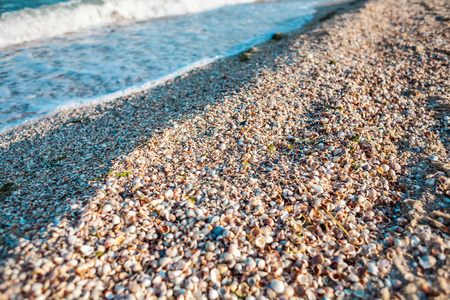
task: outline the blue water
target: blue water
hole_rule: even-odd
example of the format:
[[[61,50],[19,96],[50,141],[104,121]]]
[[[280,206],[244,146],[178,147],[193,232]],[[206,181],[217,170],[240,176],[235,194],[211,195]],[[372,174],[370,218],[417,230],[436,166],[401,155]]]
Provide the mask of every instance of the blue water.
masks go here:
[[[1,0],[0,3],[0,15],[5,12],[10,12],[20,10],[26,8],[37,8],[44,5],[48,5],[57,4],[55,3],[70,1],[68,0]]]
[[[269,38],[275,32],[284,32],[299,28],[312,18],[313,8],[310,1],[290,1],[286,2],[251,3],[227,6],[199,13],[135,22],[129,22],[88,29],[59,37],[39,39],[23,44],[10,45],[0,50],[0,130],[22,123],[27,120],[47,114],[59,107],[95,101],[113,93],[138,88],[161,79],[182,69],[240,52]]]

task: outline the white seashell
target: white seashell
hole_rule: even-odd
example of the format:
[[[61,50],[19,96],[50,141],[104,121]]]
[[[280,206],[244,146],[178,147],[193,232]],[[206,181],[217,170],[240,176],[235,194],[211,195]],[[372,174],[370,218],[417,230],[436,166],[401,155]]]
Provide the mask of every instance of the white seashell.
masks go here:
[[[177,270],[175,271],[169,271],[168,274],[169,278],[173,279],[174,278],[181,276],[183,272],[182,270]]]
[[[70,245],[76,244],[75,243],[77,239],[78,238],[74,235],[69,235],[67,238],[67,243]]]
[[[410,239],[411,243],[411,246],[416,247],[421,243],[421,241],[417,236],[413,235],[413,237],[412,235]]]
[[[373,200],[377,198],[377,193],[375,189],[370,189],[368,192],[368,198]]]
[[[211,282],[217,285],[220,285],[220,282],[221,278],[220,273],[216,268],[213,268],[210,273],[210,278]]]
[[[94,252],[94,248],[88,245],[85,245],[80,248],[81,253],[85,256],[88,256]]]
[[[219,298],[219,293],[216,291],[218,290],[210,289],[208,293],[208,298],[214,300]]]
[[[312,183],[310,183],[310,185],[315,191],[315,192],[320,194],[324,192],[324,190],[322,186]]]
[[[211,251],[211,252],[215,250],[215,246],[213,242],[207,242],[205,246],[205,250],[207,251]]]
[[[161,258],[159,261],[159,265],[163,268],[169,264],[173,263],[172,262],[172,259],[168,257],[163,257],[165,258]]]
[[[112,246],[116,245],[116,240],[113,238],[110,238],[106,239],[105,243],[105,247],[108,248],[112,247]]]
[[[229,253],[233,255],[235,259],[236,258],[241,256],[241,253],[236,244],[232,244],[229,246],[228,253]]]
[[[428,255],[424,257],[419,257],[419,263],[424,269],[428,269],[433,268],[437,261],[436,258],[430,255]]]
[[[273,237],[269,235],[265,235],[264,237],[265,239],[265,241],[267,244],[271,244],[273,241]]]
[[[112,223],[115,225],[117,225],[121,223],[121,218],[119,216],[115,215],[112,217]]]
[[[223,151],[227,148],[226,147],[225,143],[223,143],[219,144],[219,148],[218,146],[219,150]]]
[[[432,161],[438,161],[439,160],[438,156],[434,154],[435,155],[432,155],[428,158]]]
[[[102,211],[103,213],[107,213],[111,211],[112,210],[112,206],[109,204],[107,204],[103,206]]]
[[[377,266],[376,268],[376,265],[372,263],[371,262],[368,266],[367,271],[372,274],[376,276],[379,274],[379,270]]]
[[[227,252],[223,254],[223,258],[225,262],[228,262],[233,260],[234,258],[235,257],[231,254]]]
[[[305,294],[306,294],[308,300],[316,300],[317,298],[316,294],[310,289],[308,289]]]
[[[186,215],[188,218],[195,217],[196,217],[196,214],[194,209],[189,209],[186,213]]]
[[[153,200],[149,203],[153,206],[157,206],[163,202],[163,199],[154,199],[156,200]]]
[[[281,294],[284,292],[285,288],[285,286],[283,282],[278,280],[273,280],[270,284],[270,288],[276,292],[276,293]]]
[[[264,247],[266,243],[266,239],[262,236],[260,236],[256,238],[254,243],[255,243],[256,246],[260,248],[264,248]]]
[[[390,261],[386,259],[380,259],[378,262],[379,267],[384,268],[389,266],[390,265]]]
[[[167,190],[164,194],[167,199],[172,199],[174,195],[174,194],[173,190],[169,189],[170,190]]]
[[[109,263],[108,263],[104,265],[103,265],[101,269],[101,276],[105,276],[109,275],[109,274],[111,271],[111,267]]]

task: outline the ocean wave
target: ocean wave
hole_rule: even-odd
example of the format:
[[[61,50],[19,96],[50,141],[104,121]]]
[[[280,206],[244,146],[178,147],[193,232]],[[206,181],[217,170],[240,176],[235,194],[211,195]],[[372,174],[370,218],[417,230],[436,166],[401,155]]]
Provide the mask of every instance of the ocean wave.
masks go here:
[[[140,0],[103,0],[99,1],[85,0],[74,0],[67,2],[62,2],[57,4],[44,6],[34,9],[27,8],[22,10],[5,13],[0,16],[0,47],[18,44],[38,39],[58,36],[94,27],[103,26],[125,21],[136,21],[194,13],[214,9],[222,6],[253,2],[254,0]]]

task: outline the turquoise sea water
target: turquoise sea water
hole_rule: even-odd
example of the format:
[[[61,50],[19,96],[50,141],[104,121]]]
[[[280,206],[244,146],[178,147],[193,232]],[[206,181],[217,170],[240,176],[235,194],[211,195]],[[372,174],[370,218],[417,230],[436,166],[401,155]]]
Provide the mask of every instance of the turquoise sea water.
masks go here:
[[[70,0],[3,0],[1,1],[0,2],[0,15],[5,12],[10,12],[20,10],[27,8],[37,8],[44,5],[51,5],[56,4],[60,2],[65,2]]]
[[[16,8],[3,1],[0,8],[4,11],[0,17],[0,130],[4,130],[27,120],[42,116],[60,108],[106,99],[143,88],[170,76],[221,57],[235,54],[268,39],[274,32],[295,30],[312,18],[314,10],[312,1],[290,1],[243,3],[248,1],[218,0],[205,6],[204,1],[156,0],[149,8],[147,0],[127,0],[127,6],[120,12],[124,0],[82,1],[68,1],[56,4],[51,0],[15,2]],[[42,30],[30,31],[11,26],[19,16],[22,21],[26,19]],[[77,28],[79,19],[61,18],[62,15],[78,14],[77,9],[83,13],[85,26],[91,20],[92,26]],[[65,27],[77,29],[60,32],[62,25],[54,29],[55,22],[63,22]],[[15,31],[14,39],[5,38],[8,29]],[[98,20],[104,13],[104,25],[98,25]],[[98,17],[92,20],[89,17],[93,10]],[[115,20],[108,19],[112,10]],[[130,9],[131,2],[136,6]],[[146,7],[148,11],[142,12]]]

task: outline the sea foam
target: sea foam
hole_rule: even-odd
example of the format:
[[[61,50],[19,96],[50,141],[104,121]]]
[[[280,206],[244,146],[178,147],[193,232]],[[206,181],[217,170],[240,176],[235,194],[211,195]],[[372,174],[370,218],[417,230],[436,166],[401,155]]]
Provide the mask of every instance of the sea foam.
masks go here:
[[[17,44],[43,38],[53,37],[94,27],[103,26],[121,22],[134,21],[188,14],[214,9],[222,6],[253,2],[254,0],[143,0],[116,0],[88,1],[73,0],[52,5],[47,5],[32,9],[28,8],[16,11],[4,13],[0,17],[0,47]]]

